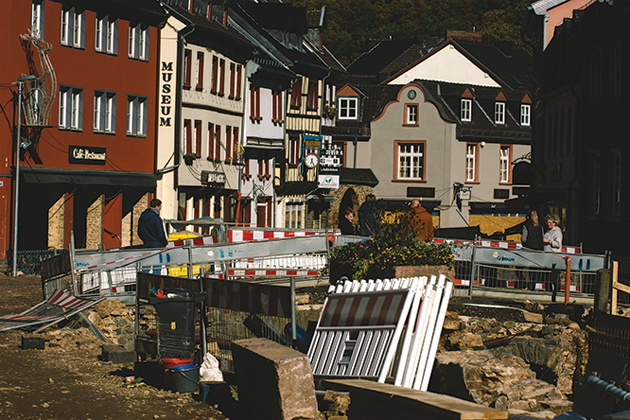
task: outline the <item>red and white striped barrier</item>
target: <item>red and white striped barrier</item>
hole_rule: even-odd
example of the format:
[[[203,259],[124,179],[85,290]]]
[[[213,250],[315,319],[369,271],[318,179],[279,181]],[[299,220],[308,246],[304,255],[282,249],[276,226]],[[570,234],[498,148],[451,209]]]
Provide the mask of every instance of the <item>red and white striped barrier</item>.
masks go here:
[[[317,276],[321,273],[317,270],[266,270],[260,269],[256,270],[252,269],[228,269],[228,275],[231,276],[247,277],[250,276],[254,277],[273,276]]]
[[[477,246],[497,248],[508,249],[522,249],[522,244],[517,242],[507,241],[485,240],[480,240],[475,242]],[[473,244],[474,241],[460,240],[454,239],[434,238],[432,242],[439,243],[466,244]],[[560,251],[562,253],[566,253],[577,254],[581,253],[581,249],[579,247],[563,246]]]

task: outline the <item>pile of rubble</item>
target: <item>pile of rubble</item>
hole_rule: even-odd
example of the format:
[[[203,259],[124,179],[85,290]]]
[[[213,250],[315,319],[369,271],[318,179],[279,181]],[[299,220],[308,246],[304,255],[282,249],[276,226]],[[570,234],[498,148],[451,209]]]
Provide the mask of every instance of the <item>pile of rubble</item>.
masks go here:
[[[430,391],[451,395],[483,405],[507,410],[512,414],[525,414],[536,413],[536,417],[551,418],[571,410],[573,395],[581,380],[587,360],[587,334],[577,323],[564,316],[543,318],[543,306],[526,303],[527,308],[538,313],[524,312],[518,308],[496,307],[488,313],[469,317],[466,310],[447,312],[441,339],[441,347],[436,358]]]

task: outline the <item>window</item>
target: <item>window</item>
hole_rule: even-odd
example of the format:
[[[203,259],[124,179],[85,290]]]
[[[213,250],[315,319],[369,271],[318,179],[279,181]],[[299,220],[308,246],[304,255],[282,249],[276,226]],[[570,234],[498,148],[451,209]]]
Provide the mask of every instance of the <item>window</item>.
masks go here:
[[[304,218],[304,207],[303,203],[299,202],[293,202],[291,203],[287,203],[285,209],[285,228],[298,229],[302,227],[302,221]]]
[[[184,138],[184,154],[191,154],[193,153],[192,144],[193,146],[192,135],[192,129],[191,120],[185,118],[184,123],[184,132],[183,130]]]
[[[215,125],[215,150],[214,159],[216,160],[220,160],[221,158],[221,126],[219,125]]]
[[[214,124],[212,123],[208,123],[208,154],[207,159],[209,160],[213,160],[214,158],[215,147],[214,140],[215,142]]]
[[[531,106],[527,104],[521,104],[521,108],[520,119],[521,126],[530,126],[531,116]]]
[[[220,77],[219,84],[219,90],[218,94],[221,96],[225,95],[224,94],[225,80],[225,61],[224,59],[220,59],[219,64],[219,79]]]
[[[318,85],[316,81],[311,81],[309,82],[308,93],[307,108],[310,110],[317,110],[318,106]]]
[[[85,11],[79,12],[73,7],[71,8],[67,8],[63,5],[61,14],[61,44],[65,46],[77,48],[84,48],[85,42]]]
[[[95,51],[102,52],[109,54],[117,54],[118,32],[118,20],[110,17],[97,14],[95,29]]]
[[[101,91],[95,90],[94,95],[94,119],[93,128],[95,132],[104,133],[115,133],[116,113],[116,93],[114,92]]]
[[[148,116],[148,97],[133,95],[128,95],[127,106],[127,134],[134,136],[147,136]]]
[[[409,125],[416,126],[418,125],[418,104],[405,104],[405,125]]]
[[[425,142],[401,142],[396,141],[397,162],[396,179],[401,180],[414,180],[421,181],[425,180]]]
[[[598,215],[600,212],[601,198],[601,157],[599,153],[592,153],[590,160],[590,170],[591,174],[590,178],[591,190],[590,194],[591,198],[591,213],[594,215]]]
[[[299,162],[300,151],[299,148],[299,137],[296,135],[290,135],[287,153],[288,153],[287,158],[289,166],[297,166]]]
[[[195,148],[194,153],[195,153],[197,157],[201,157],[202,145],[202,121],[200,120],[195,120],[194,131],[194,142]]]
[[[44,0],[32,0],[32,18],[31,29],[33,33],[43,39],[45,38],[44,35],[45,9],[44,4],[45,6]]]
[[[500,183],[511,183],[511,172],[512,150],[512,146],[506,145],[502,145],[500,148]]]
[[[240,101],[241,97],[241,93],[242,73],[242,67],[241,65],[237,65],[236,78],[236,92],[235,99]]]
[[[250,88],[250,119],[255,120],[262,120],[260,113],[260,88],[252,85]]]
[[[260,159],[262,160],[258,160],[258,176],[261,180],[263,177],[269,179],[270,177],[270,171],[269,159],[265,160]]]
[[[231,161],[232,157],[233,150],[232,139],[232,127],[230,126],[226,126],[226,157],[225,161],[227,162]]]
[[[462,99],[461,102],[461,120],[465,122],[470,122],[471,120],[472,100],[470,99]]]
[[[192,51],[189,49],[185,49],[184,54],[184,59],[183,63],[184,67],[184,82],[183,89],[190,89],[191,85],[192,59]]]
[[[612,183],[611,188],[611,212],[613,216],[621,216],[621,152],[617,151],[613,151],[610,155],[611,173],[611,179]]]
[[[466,182],[478,182],[478,158],[477,160],[479,145],[476,143],[470,143],[466,145]]]
[[[495,105],[495,123],[498,124],[505,124],[505,103],[503,102],[496,102]]]
[[[150,32],[149,28],[142,25],[141,23],[134,26],[130,22],[129,31],[129,38],[128,57],[141,60],[149,60],[149,42]]]
[[[240,150],[239,139],[240,141],[239,134],[239,128],[237,127],[233,127],[232,133],[233,147],[233,159],[238,159],[239,154]]]
[[[283,112],[282,95],[282,91],[272,91],[272,121],[275,123],[283,123]]]
[[[235,97],[235,92],[236,72],[236,67],[234,63],[230,63],[230,82],[229,99],[234,99]]]
[[[196,90],[201,91],[203,88],[203,82],[204,60],[204,53],[203,51],[199,51],[198,53],[197,51],[196,72]]]
[[[218,67],[218,57],[214,56],[213,55],[212,66],[212,87],[211,91],[216,94],[217,93],[218,85],[219,72]]]
[[[339,98],[339,106],[338,113],[339,119],[358,119],[358,98]]]
[[[294,108],[299,108],[301,105],[301,97],[302,81],[301,79],[297,81],[292,85],[291,100],[291,107]]]
[[[74,130],[82,130],[83,126],[83,89],[78,87],[60,86],[59,111],[59,128]]]

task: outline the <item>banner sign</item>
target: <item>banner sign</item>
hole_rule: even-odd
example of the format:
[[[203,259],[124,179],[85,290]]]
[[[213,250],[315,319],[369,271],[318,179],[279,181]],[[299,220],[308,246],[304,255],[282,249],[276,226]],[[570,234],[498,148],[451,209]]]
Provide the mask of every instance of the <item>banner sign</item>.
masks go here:
[[[106,148],[100,147],[74,146],[70,145],[69,148],[68,155],[69,163],[80,164],[85,164],[104,165],[106,162]]]

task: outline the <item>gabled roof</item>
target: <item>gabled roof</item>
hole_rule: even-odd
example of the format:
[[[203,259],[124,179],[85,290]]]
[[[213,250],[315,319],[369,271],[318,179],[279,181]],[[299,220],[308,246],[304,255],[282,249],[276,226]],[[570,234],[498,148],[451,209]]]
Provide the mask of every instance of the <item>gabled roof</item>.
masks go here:
[[[441,45],[422,56],[414,62],[383,82],[388,83],[420,66],[429,59],[444,51],[448,48],[454,48],[471,64],[479,68],[480,72],[486,73],[498,84],[511,90],[531,86],[528,75],[532,68],[532,55],[522,48],[515,47],[510,43],[505,42],[487,43],[458,39],[458,40],[449,39]],[[457,82],[457,80],[441,80],[445,82]],[[461,80],[464,84],[469,81]]]
[[[531,4],[530,9],[537,15],[543,15],[549,10],[569,0],[540,0]]]

